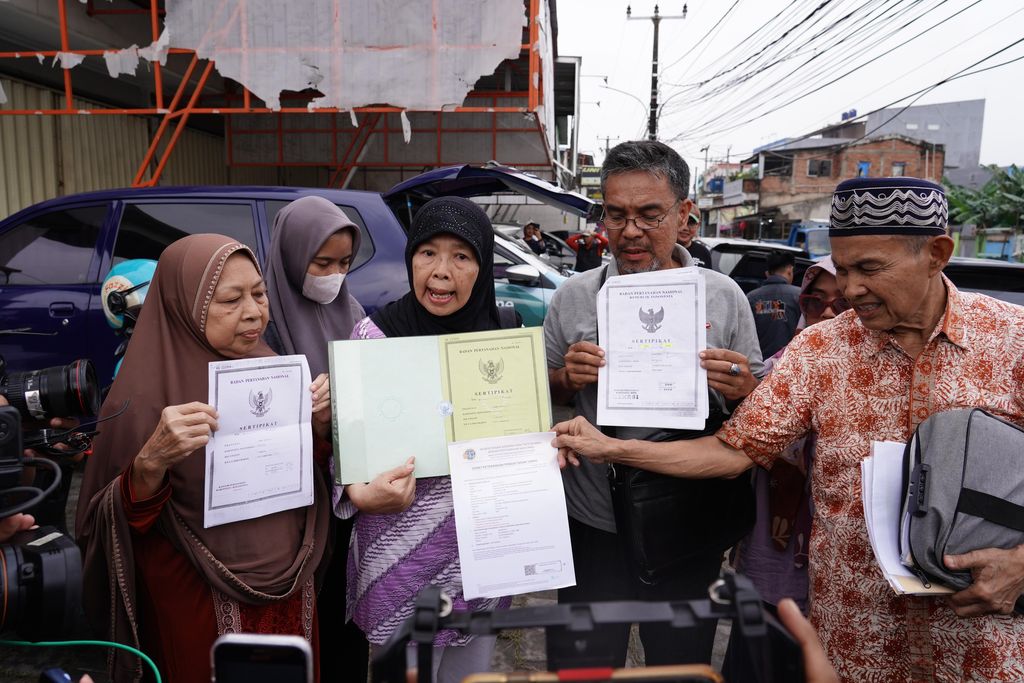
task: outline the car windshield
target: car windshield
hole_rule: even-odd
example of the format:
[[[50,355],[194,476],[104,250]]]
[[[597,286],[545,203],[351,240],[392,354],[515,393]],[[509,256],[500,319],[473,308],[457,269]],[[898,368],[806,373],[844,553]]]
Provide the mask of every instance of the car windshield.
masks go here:
[[[830,242],[827,230],[814,231],[807,232],[807,239],[806,250],[813,255],[823,255],[831,253]]]
[[[536,267],[542,274],[550,274],[561,277],[559,271],[548,263],[539,258],[534,254],[523,248],[513,240],[495,235],[495,241],[505,246],[511,250],[526,263]]]

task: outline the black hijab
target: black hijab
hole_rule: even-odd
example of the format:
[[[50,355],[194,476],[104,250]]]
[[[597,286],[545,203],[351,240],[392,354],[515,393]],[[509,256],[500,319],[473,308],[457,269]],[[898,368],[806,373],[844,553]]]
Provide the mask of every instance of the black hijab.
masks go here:
[[[444,197],[431,200],[418,211],[413,220],[405,253],[409,285],[413,288],[412,258],[418,247],[424,242],[439,234],[448,234],[463,240],[474,250],[479,266],[479,272],[468,301],[459,311],[447,316],[436,316],[427,311],[417,299],[414,290],[371,315],[371,319],[387,337],[434,335],[500,329],[500,320],[496,304],[493,276],[493,230],[490,220],[481,208],[470,200],[458,197]]]

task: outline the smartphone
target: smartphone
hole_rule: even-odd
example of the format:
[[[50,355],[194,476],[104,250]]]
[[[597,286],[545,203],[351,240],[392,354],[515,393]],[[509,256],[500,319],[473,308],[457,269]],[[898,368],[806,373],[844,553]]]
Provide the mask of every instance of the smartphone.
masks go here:
[[[558,672],[518,672],[513,674],[499,673],[483,673],[467,676],[462,683],[558,683],[559,681],[572,680],[591,683],[724,683],[724,679],[712,667],[702,664],[678,665],[612,669],[608,668],[569,669]]]
[[[313,665],[311,648],[308,642],[299,636],[258,634],[226,634],[216,640],[211,650],[211,660],[214,683],[313,683]]]

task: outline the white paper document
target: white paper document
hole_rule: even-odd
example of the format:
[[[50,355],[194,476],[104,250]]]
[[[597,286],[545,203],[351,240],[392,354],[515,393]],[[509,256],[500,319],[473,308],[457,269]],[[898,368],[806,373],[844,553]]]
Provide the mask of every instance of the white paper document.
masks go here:
[[[599,369],[597,421],[599,425],[687,429],[702,429],[708,414],[707,372],[700,366],[699,353],[706,348],[706,317],[705,284],[698,268],[679,268],[647,273],[609,277],[598,293],[598,336],[607,364]]]
[[[218,428],[206,446],[204,528],[262,516],[313,504],[313,470],[311,421],[312,401],[309,389],[311,378],[305,355],[292,355],[209,363],[209,403],[218,410]]]
[[[883,575],[897,594],[917,595],[951,593],[952,589],[933,583],[928,587],[901,561],[899,547],[901,504],[903,489],[903,458],[905,443],[873,441],[871,445],[871,456],[861,461],[862,477],[862,495],[865,519],[872,548]]]
[[[450,443],[448,447],[455,518],[464,594],[467,599],[506,596],[575,585],[575,576],[562,478],[556,461],[556,450],[550,444],[555,434],[544,432]]]

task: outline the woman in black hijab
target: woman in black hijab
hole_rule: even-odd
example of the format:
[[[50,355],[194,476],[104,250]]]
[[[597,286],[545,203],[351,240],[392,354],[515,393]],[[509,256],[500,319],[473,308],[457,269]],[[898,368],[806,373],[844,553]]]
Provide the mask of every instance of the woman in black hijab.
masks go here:
[[[493,229],[489,219],[479,206],[465,198],[447,197],[430,201],[416,214],[409,235],[405,256],[411,292],[370,316],[372,323],[387,337],[430,335],[498,329],[501,325],[495,298],[493,275]],[[434,256],[422,253],[426,243],[430,243],[432,253],[445,246],[468,248],[475,258],[477,268],[469,291],[456,291],[457,285],[469,284],[457,279],[469,271],[459,266],[457,257],[450,262],[451,268],[443,273],[430,269]],[[443,301],[429,292],[433,286],[439,292],[449,289],[456,292],[451,301]]]
[[[341,501],[340,489],[336,488],[336,511],[345,517],[359,509],[348,564],[349,610],[374,647],[382,646],[412,613],[415,596],[428,585],[438,585],[451,598],[456,609],[486,610],[508,607],[510,598],[465,600],[463,593],[449,476],[414,479],[412,458],[403,466],[385,473],[369,483],[346,486],[347,500]],[[357,324],[352,337],[365,339],[469,332],[498,329],[503,323],[495,301],[493,274],[493,229],[487,215],[473,202],[460,198],[441,198],[430,201],[414,216],[406,251],[406,260],[411,292]],[[434,680],[444,683],[461,681],[468,674],[488,670],[495,641],[493,637],[461,636],[449,630],[438,634],[434,642]]]

